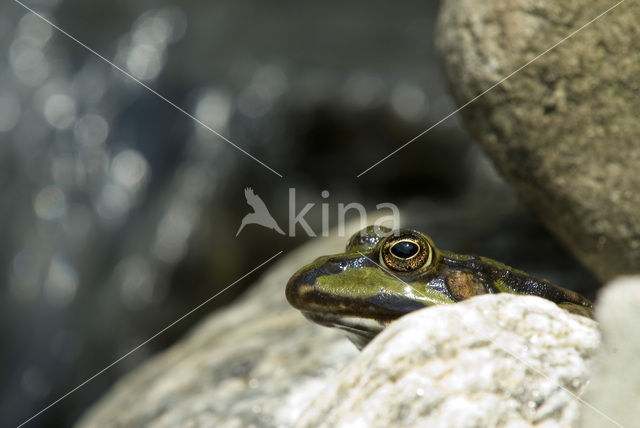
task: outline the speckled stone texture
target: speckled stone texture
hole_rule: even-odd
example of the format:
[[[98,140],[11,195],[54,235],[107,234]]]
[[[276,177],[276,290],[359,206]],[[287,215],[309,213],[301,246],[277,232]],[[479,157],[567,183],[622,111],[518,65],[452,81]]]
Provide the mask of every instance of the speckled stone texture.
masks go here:
[[[464,109],[462,114],[467,126],[493,159],[504,176],[515,185],[523,197],[544,222],[588,268],[603,280],[622,274],[640,271],[640,77],[640,3],[628,0],[538,59]],[[453,94],[458,104],[462,105],[543,52],[615,4],[614,0],[541,1],[519,0],[444,0],[438,26],[438,45]]]
[[[324,389],[303,415],[296,427],[355,427],[425,426],[444,427],[496,427],[571,426],[577,420],[580,404],[571,394],[581,394],[588,377],[588,363],[600,342],[595,321],[565,312],[552,303],[538,297],[501,294],[479,296],[454,305],[444,305],[416,311],[395,322],[380,335]]]
[[[596,354],[595,363],[591,381],[583,397],[598,410],[583,408],[580,428],[596,428],[612,426],[636,427],[640,426],[640,336],[637,331],[640,324],[640,276],[620,278],[605,287],[598,297],[595,315],[600,324],[602,335],[602,345]],[[602,413],[613,419],[614,423],[603,418]]]

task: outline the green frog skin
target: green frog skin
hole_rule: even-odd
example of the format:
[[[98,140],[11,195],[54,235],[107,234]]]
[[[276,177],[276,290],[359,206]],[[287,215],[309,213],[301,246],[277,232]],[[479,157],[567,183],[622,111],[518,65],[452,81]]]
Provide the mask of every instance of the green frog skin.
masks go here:
[[[392,321],[409,312],[431,305],[455,303],[480,294],[508,293],[540,296],[571,312],[591,317],[592,305],[590,301],[576,293],[488,258],[454,253],[437,249],[430,238],[422,232],[406,229],[393,232],[384,227],[370,226],[350,237],[345,253],[321,257],[292,275],[286,287],[286,299],[308,319],[323,326],[336,327],[346,332],[350,340],[360,349]]]

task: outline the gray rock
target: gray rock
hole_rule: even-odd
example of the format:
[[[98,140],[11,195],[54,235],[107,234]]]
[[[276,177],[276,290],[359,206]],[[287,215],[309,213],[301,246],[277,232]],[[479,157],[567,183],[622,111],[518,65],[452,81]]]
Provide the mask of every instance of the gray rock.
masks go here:
[[[588,363],[600,342],[595,321],[565,312],[552,303],[538,297],[501,294],[480,296],[458,304],[427,308],[410,314],[395,322],[366,347],[361,354],[334,378],[304,413],[296,427],[354,427],[426,426],[447,427],[487,427],[570,426],[575,424],[581,404],[576,398],[584,388],[588,377]]]
[[[529,65],[461,111],[467,126],[493,159],[504,176],[515,185],[523,197],[544,222],[573,252],[578,258],[602,280],[621,274],[640,271],[640,132],[640,79],[640,39],[636,36],[640,23],[640,3],[627,1]],[[453,94],[459,105],[466,103],[612,6],[614,2],[607,0],[560,2],[548,0],[533,2],[527,0],[503,1],[445,0],[442,6],[438,29],[438,45]]]
[[[602,335],[602,345],[596,354],[595,363],[592,379],[584,396],[585,400],[591,404],[593,408],[584,407],[581,416],[581,428],[598,428],[606,426],[616,426],[611,420],[608,425],[606,417],[614,420],[619,426],[630,427],[640,427],[640,366],[639,362],[640,350],[640,338],[636,330],[640,323],[640,276],[619,279],[606,286],[598,297],[595,315],[600,324]]]
[[[291,426],[314,394],[324,387],[324,378],[333,377],[342,365],[357,354],[356,348],[336,331],[316,326],[306,320],[285,301],[284,286],[294,271],[317,255],[343,251],[345,238],[316,239],[315,241],[284,257],[258,281],[253,289],[236,304],[211,316],[187,337],[166,351],[155,357],[117,383],[108,394],[91,408],[78,423],[77,427],[193,427],[198,426],[235,427],[258,426],[262,427]]]

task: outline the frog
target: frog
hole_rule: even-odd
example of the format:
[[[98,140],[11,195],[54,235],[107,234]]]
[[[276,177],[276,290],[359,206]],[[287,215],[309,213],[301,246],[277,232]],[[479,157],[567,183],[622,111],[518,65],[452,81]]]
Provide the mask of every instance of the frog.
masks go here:
[[[592,318],[592,302],[575,292],[487,257],[461,254],[437,248],[431,238],[421,231],[410,229],[391,229],[377,225],[367,227],[350,237],[344,253],[323,256],[298,270],[288,281],[285,292],[288,302],[312,322],[344,331],[360,350],[392,322],[410,312],[430,306],[455,303],[483,294],[507,293],[538,296],[550,300],[569,312]]]

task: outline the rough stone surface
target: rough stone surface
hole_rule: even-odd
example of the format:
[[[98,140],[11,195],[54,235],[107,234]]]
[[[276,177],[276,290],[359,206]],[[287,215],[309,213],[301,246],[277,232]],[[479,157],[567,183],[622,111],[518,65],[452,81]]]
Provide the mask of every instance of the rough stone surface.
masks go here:
[[[296,427],[354,427],[426,426],[447,427],[490,427],[571,426],[575,424],[581,404],[572,394],[581,394],[588,377],[588,363],[600,342],[595,321],[565,312],[552,303],[537,297],[507,295],[482,295],[458,304],[427,308],[410,314],[395,322],[365,348],[322,392],[310,405]]]
[[[123,379],[78,422],[77,427],[244,427],[249,426],[270,427],[291,426],[312,397],[324,386],[324,378],[334,376],[337,370],[359,352],[336,330],[319,327],[309,322],[288,305],[284,297],[284,286],[294,271],[318,255],[344,251],[344,238],[316,240],[283,258],[258,281],[253,289],[238,303],[221,312],[212,315],[187,337]]]
[[[640,276],[623,278],[615,281],[603,289],[598,298],[595,315],[600,324],[603,344],[596,354],[593,375],[584,397],[595,409],[583,407],[581,417],[581,428],[598,428],[610,426],[640,427],[640,335],[636,332],[640,322]]]
[[[640,119],[640,2],[626,1],[517,73],[462,110],[467,126],[493,159],[505,177],[512,182],[547,226],[602,280],[626,273],[640,272]],[[579,0],[570,2],[517,0],[505,1],[445,0],[442,6],[438,28],[438,45],[454,97],[462,105],[510,74],[615,4],[612,0]]]

